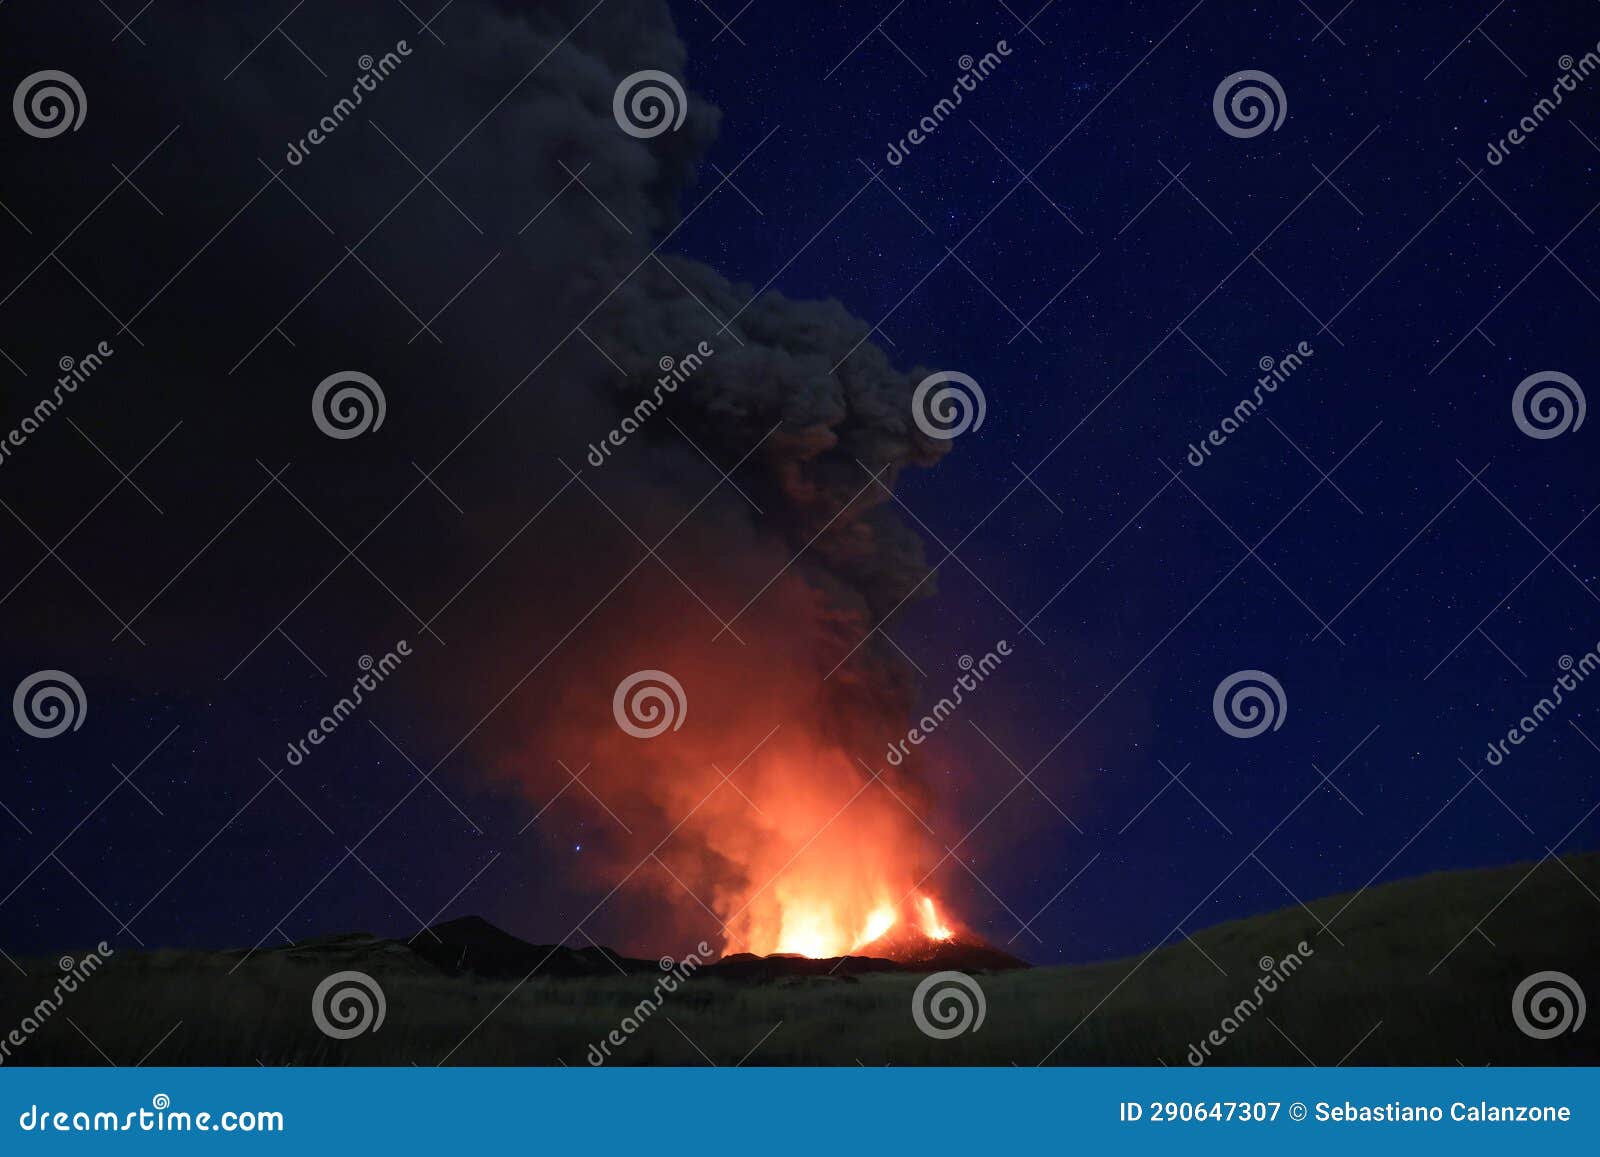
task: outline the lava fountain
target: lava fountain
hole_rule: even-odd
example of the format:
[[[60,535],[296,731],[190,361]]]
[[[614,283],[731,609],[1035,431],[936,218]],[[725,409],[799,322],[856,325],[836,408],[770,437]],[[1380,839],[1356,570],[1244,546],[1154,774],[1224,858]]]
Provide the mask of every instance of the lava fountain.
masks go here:
[[[863,773],[839,752],[818,749],[800,736],[786,737],[767,758],[755,757],[738,773],[746,799],[727,788],[728,802],[743,810],[733,825],[708,829],[704,836],[719,858],[742,865],[735,878],[720,881],[711,904],[726,927],[726,952],[799,955],[820,958],[863,953],[868,946],[892,944],[911,934],[926,941],[948,940],[953,932],[927,887],[931,840],[907,805],[904,791]]]
[[[664,413],[585,480],[585,488],[632,533],[615,533],[589,500],[557,503],[539,515],[541,541],[562,544],[554,558],[528,557],[504,571],[508,598],[488,603],[495,567],[473,588],[486,605],[513,610],[461,630],[502,655],[493,677],[459,689],[470,705],[507,703],[473,728],[473,741],[498,773],[527,792],[561,878],[581,875],[599,903],[582,929],[639,950],[719,939],[721,952],[826,957],[873,951],[914,952],[964,936],[930,884],[943,852],[929,825],[939,824],[927,776],[931,748],[887,768],[876,755],[912,721],[921,692],[918,670],[886,635],[903,608],[936,592],[921,539],[898,512],[892,495],[904,470],[934,467],[950,447],[912,417],[923,368],[899,370],[871,339],[874,328],[832,301],[802,302],[772,292],[756,298],[696,261],[620,262],[622,279],[589,323],[612,366],[573,352],[574,381],[590,380],[619,418],[660,402],[658,363],[663,350],[693,349],[705,335],[704,306],[730,318],[728,338],[677,386]],[[681,692],[670,726],[625,728],[614,715],[613,692],[641,673],[667,673]],[[707,474],[707,462],[739,463],[732,487]],[[639,542],[664,542],[657,567],[640,568]],[[582,915],[588,905],[563,893],[549,907]],[[575,823],[584,823],[581,860],[565,855]]]

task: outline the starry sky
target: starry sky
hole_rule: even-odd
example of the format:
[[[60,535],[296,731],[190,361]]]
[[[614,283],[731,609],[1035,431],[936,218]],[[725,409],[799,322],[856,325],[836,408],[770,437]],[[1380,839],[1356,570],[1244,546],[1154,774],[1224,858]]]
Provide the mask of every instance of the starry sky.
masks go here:
[[[1600,683],[1583,687],[1498,767],[1485,753],[1600,636],[1600,552],[1592,424],[1537,440],[1512,421],[1512,392],[1531,373],[1560,370],[1587,387],[1600,360],[1600,78],[1577,90],[1498,166],[1484,156],[1600,37],[1600,9],[1581,3],[1050,4],[1037,14],[995,0],[797,5],[672,3],[685,89],[720,113],[685,198],[725,183],[669,244],[738,283],[843,303],[898,365],[961,371],[982,385],[987,416],[932,469],[906,471],[897,492],[937,571],[935,589],[891,626],[932,701],[958,674],[957,660],[1008,639],[1015,654],[928,749],[940,894],[981,935],[1039,964],[1134,955],[1197,928],[1390,879],[1600,848]],[[606,891],[573,864],[610,821],[576,791],[543,812],[494,783],[467,748],[440,762],[435,784],[391,807],[459,736],[458,721],[420,694],[281,783],[283,736],[329,697],[305,669],[417,629],[354,563],[295,603],[388,510],[410,457],[330,482],[331,445],[303,432],[305,350],[376,323],[399,336],[380,363],[448,370],[462,352],[415,346],[393,296],[441,304],[489,255],[453,239],[465,215],[506,244],[467,309],[493,318],[527,296],[516,269],[544,259],[519,228],[543,198],[495,186],[516,140],[466,48],[493,57],[495,34],[439,18],[435,45],[400,5],[297,17],[278,38],[265,11],[228,19],[159,4],[130,31],[7,5],[0,36],[25,48],[4,79],[69,62],[91,92],[91,121],[58,150],[5,133],[0,264],[19,289],[0,309],[6,429],[30,410],[58,357],[115,334],[114,379],[1,469],[0,626],[8,687],[41,667],[84,671],[92,726],[45,744],[9,728],[0,739],[0,946],[16,955],[118,936],[146,945],[239,945],[359,928],[410,935],[420,920],[475,912],[534,942],[558,938]],[[342,128],[328,166],[295,182],[336,244],[269,177],[265,162],[340,91],[308,68],[377,44],[375,28],[436,50],[384,84],[381,122],[426,168],[480,115],[488,127],[434,174],[458,209],[428,187],[400,213],[387,294],[351,262],[240,369],[234,361],[382,213],[358,194],[380,172],[394,200],[416,177],[388,141]],[[383,576],[429,566],[461,506],[488,506],[465,470],[444,470],[422,511],[360,553]],[[1220,130],[1211,104],[1219,80],[1244,68],[1269,72],[1287,96],[1281,127],[1247,139]],[[1218,727],[1212,693],[1234,671],[1271,672],[1287,700],[1279,728],[1245,741]],[[1303,344],[1314,352],[1201,467],[1185,458],[1255,385],[1261,363]],[[276,492],[157,602],[172,573],[289,457],[314,516]],[[1010,53],[901,164],[886,156],[978,58],[1004,39]],[[484,375],[516,381],[547,323],[536,317],[525,346],[472,349]],[[642,955],[623,896],[585,926],[593,938]],[[445,385],[423,415],[390,417],[415,438],[475,402]],[[149,599],[153,647],[106,640]],[[559,476],[538,465],[511,526]],[[453,583],[404,589],[395,600],[436,606]],[[184,127],[123,188],[117,181],[178,121]],[[260,186],[272,190],[225,233],[218,228]],[[80,230],[73,227],[113,185],[119,193]]]
[[[1010,941],[1043,961],[1127,954],[1163,938],[1193,905],[1190,927],[1426,871],[1512,862],[1596,847],[1595,707],[1584,694],[1498,770],[1485,765],[1485,746],[1550,689],[1561,655],[1581,656],[1599,635],[1595,524],[1581,521],[1600,499],[1584,438],[1529,440],[1510,421],[1510,393],[1532,371],[1593,365],[1596,233],[1597,96],[1581,90],[1508,161],[1490,168],[1484,154],[1561,75],[1557,58],[1594,47],[1595,13],[1585,4],[1504,5],[1454,52],[1478,15],[1430,4],[1357,5],[1327,31],[1300,5],[1051,6],[1026,33],[992,4],[952,5],[935,20],[904,8],[825,79],[851,42],[838,22],[765,24],[755,8],[734,27],[751,43],[787,45],[759,71],[736,66],[745,51],[709,19],[684,19],[699,86],[725,107],[759,107],[770,116],[725,128],[718,146],[725,171],[779,122],[784,157],[828,157],[828,163],[749,163],[739,183],[757,206],[785,206],[805,188],[834,208],[854,195],[869,164],[886,182],[861,195],[851,243],[813,246],[784,275],[795,291],[838,294],[904,351],[972,373],[987,388],[988,418],[936,470],[907,476],[904,499],[944,547],[961,545],[899,639],[931,674],[998,635],[1019,640],[1003,690],[976,708],[983,735],[957,726],[958,764],[984,771],[951,786],[974,821],[1027,770],[1033,779],[987,819],[975,868],[1023,921],[1084,870],[1041,919],[1042,942]],[[1274,672],[1290,703],[1283,728],[1248,743],[1221,734],[1209,710],[1215,685],[1242,667]],[[1217,131],[1209,100],[1219,78],[1246,67],[1271,72],[1289,96],[1282,128],[1247,141]],[[754,212],[690,229],[684,243],[756,283],[793,245]],[[1005,36],[1014,55],[899,167],[884,157],[971,53]],[[1195,470],[1183,458],[1253,385],[1259,357],[1280,358],[1303,339],[1316,353],[1253,422]],[[1001,909],[990,933],[1009,941],[1019,922]],[[969,876],[975,906],[998,907]]]

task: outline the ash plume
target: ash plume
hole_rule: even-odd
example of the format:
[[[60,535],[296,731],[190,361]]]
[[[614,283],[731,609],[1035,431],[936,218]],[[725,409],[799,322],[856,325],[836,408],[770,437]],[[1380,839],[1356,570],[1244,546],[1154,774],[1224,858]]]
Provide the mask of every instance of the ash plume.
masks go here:
[[[906,729],[916,672],[876,629],[933,588],[921,541],[890,496],[906,468],[934,466],[948,445],[925,437],[911,419],[911,394],[926,369],[897,369],[843,304],[755,291],[673,251],[684,214],[728,211],[703,163],[723,116],[695,93],[693,65],[662,0],[458,0],[440,20],[441,44],[382,6],[333,6],[316,38],[328,58],[326,85],[244,13],[203,5],[189,13],[220,60],[239,61],[222,100],[197,99],[187,58],[144,69],[138,101],[100,100],[86,130],[149,146],[180,121],[140,175],[194,239],[129,226],[117,237],[118,300],[153,302],[115,371],[138,375],[95,394],[99,423],[150,426],[139,453],[181,417],[182,454],[152,459],[153,487],[186,495],[181,532],[149,550],[135,522],[78,536],[85,571],[119,576],[150,648],[107,651],[70,588],[26,593],[55,659],[96,682],[171,700],[203,700],[222,685],[275,754],[299,719],[254,719],[254,703],[285,697],[301,661],[272,635],[275,621],[325,655],[355,656],[410,636],[418,654],[389,685],[438,776],[501,801],[527,835],[515,847],[540,884],[528,889],[527,924],[549,939],[624,880],[596,918],[595,935],[637,949],[710,931],[729,948],[851,944],[870,912],[898,905],[931,865],[918,767],[877,768],[885,742]],[[382,436],[334,442],[306,419],[311,388],[344,368],[370,375],[388,395]],[[687,693],[684,725],[646,742],[623,732],[611,712],[616,686],[643,669],[670,671]],[[612,103],[619,84],[642,69],[670,73],[688,93],[682,126],[645,140],[621,131]],[[408,35],[412,52],[333,136],[292,165],[282,157],[348,88],[359,54],[384,48]],[[585,455],[655,390],[663,360],[702,346],[713,351],[599,468]],[[47,199],[88,208],[104,195],[104,167],[63,167]],[[41,357],[85,346],[77,312],[40,313]],[[7,465],[8,478],[50,492],[52,463],[41,452]],[[47,523],[69,528],[96,495],[64,495]],[[109,48],[86,47],[84,76],[121,68]],[[384,590],[338,559],[349,543]],[[330,744],[324,766],[360,758]],[[581,862],[562,854],[584,832]]]

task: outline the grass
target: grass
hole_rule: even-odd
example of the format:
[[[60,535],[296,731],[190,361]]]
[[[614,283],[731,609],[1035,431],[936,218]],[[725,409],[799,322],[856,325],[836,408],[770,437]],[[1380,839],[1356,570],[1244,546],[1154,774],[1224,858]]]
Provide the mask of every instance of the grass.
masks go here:
[[[1210,928],[1135,959],[978,976],[988,1012],[980,1030],[942,1041],[922,1034],[910,1015],[918,976],[897,974],[754,985],[696,978],[670,995],[608,1062],[631,1065],[853,1065],[1116,1065],[1185,1064],[1185,1054],[1252,992],[1262,956],[1279,960],[1305,940],[1314,953],[1212,1054],[1211,1064],[1600,1064],[1600,1021],[1546,1042],[1526,1037],[1512,1020],[1511,994],[1526,975],[1552,968],[1569,974],[1600,997],[1600,854],[1499,869],[1435,874]],[[119,953],[6,1061],[11,1064],[218,1064],[225,1065],[586,1064],[585,1055],[650,994],[654,977],[507,982],[445,977],[393,942],[350,937],[305,948],[253,954],[179,952]],[[388,1011],[381,1030],[343,1042],[328,1038],[312,1024],[310,995],[326,974],[359,968],[380,980]],[[22,962],[33,979],[0,979],[0,1034],[18,1023],[58,975],[51,960]]]

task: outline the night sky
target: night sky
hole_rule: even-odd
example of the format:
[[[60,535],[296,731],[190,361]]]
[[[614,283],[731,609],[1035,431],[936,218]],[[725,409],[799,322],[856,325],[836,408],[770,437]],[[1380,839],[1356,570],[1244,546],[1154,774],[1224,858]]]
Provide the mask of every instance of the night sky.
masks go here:
[[[1600,638],[1595,420],[1551,438],[1528,437],[1513,419],[1512,393],[1532,373],[1558,370],[1591,389],[1600,352],[1600,76],[1576,87],[1499,165],[1485,156],[1600,38],[1600,7],[1585,3],[1050,4],[1037,14],[993,0],[889,4],[672,3],[681,48],[650,55],[655,3],[456,3],[427,32],[405,4],[309,5],[239,5],[225,15],[159,0],[126,31],[109,12],[17,3],[0,8],[6,90],[41,68],[69,71],[88,93],[82,129],[45,140],[1,127],[0,364],[1,428],[17,428],[70,357],[109,339],[116,354],[0,467],[0,670],[7,692],[38,669],[69,670],[86,688],[84,725],[48,742],[0,727],[0,947],[17,956],[95,942],[241,947],[355,929],[410,936],[423,922],[474,912],[533,942],[594,940],[645,956],[649,888],[601,882],[581,861],[617,833],[602,803],[574,788],[546,807],[511,787],[468,730],[576,692],[564,650],[527,683],[516,678],[549,647],[600,647],[550,589],[598,598],[642,553],[629,534],[583,497],[495,553],[563,484],[618,413],[576,397],[562,360],[599,356],[583,344],[540,362],[593,303],[583,234],[535,216],[553,198],[584,227],[658,238],[710,192],[665,247],[753,290],[841,302],[901,370],[959,370],[981,384],[987,416],[930,469],[906,469],[895,491],[937,580],[888,627],[934,701],[971,656],[1008,639],[1014,653],[925,748],[938,893],[977,932],[1039,964],[1132,955],[1201,927],[1390,879],[1600,848],[1600,681],[1583,685],[1497,767],[1485,754]],[[653,180],[607,183],[638,147],[607,125],[571,130],[566,172],[520,147],[567,131],[523,101],[562,90],[570,56],[608,37],[629,44],[622,60],[680,76],[694,111]],[[297,769],[284,747],[350,685],[359,655],[381,655],[403,637],[415,648],[387,694]],[[326,439],[306,414],[311,388],[350,364],[386,383],[384,438]],[[283,151],[348,90],[358,59],[407,38],[414,52],[354,119],[293,167]],[[1287,699],[1280,728],[1244,741],[1218,726],[1212,692],[1235,671],[1271,673]],[[1236,138],[1212,116],[1217,83],[1246,68],[1274,76],[1287,98],[1280,128]],[[1314,352],[1200,468],[1185,456],[1300,342]],[[1000,40],[1010,55],[898,166],[885,155]],[[515,661],[475,647],[547,607],[550,621]],[[704,613],[663,571],[655,602],[666,617]],[[450,597],[494,555],[493,572],[458,603]],[[550,35],[507,32],[525,14]]]

